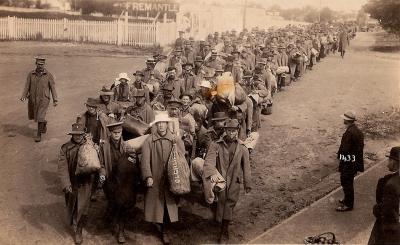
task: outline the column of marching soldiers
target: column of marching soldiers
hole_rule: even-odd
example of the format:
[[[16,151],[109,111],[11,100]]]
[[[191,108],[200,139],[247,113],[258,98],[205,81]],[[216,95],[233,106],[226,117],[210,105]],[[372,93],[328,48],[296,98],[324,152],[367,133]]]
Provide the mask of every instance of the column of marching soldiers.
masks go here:
[[[262,114],[271,114],[274,95],[293,83],[300,81],[303,75],[329,54],[334,54],[338,51],[343,58],[350,39],[355,35],[354,28],[342,24],[330,25],[315,24],[301,27],[289,26],[279,29],[266,31],[257,29],[209,34],[204,42],[184,38],[185,33],[181,31],[172,51],[168,56],[158,53],[146,60],[146,69],[134,71],[132,80],[127,73],[120,73],[113,83],[101,87],[99,98],[88,98],[85,104],[87,109],[72,126],[71,139],[61,147],[59,159],[59,173],[68,209],[69,221],[73,228],[75,244],[83,243],[82,229],[87,219],[90,203],[96,199],[96,190],[102,187],[108,203],[105,217],[113,226],[118,243],[126,242],[125,226],[129,210],[135,206],[137,192],[144,192],[144,212],[145,220],[154,224],[162,242],[166,244],[171,242],[170,223],[178,221],[179,198],[168,190],[166,166],[173,147],[177,147],[184,155],[190,168],[193,195],[201,195],[200,203],[210,207],[220,225],[219,243],[229,241],[229,225],[233,217],[233,210],[240,196],[240,186],[243,182],[245,193],[251,192],[250,157],[258,139]],[[94,173],[76,174],[79,148],[88,140],[94,141],[102,168]],[[39,124],[39,136],[47,124]]]

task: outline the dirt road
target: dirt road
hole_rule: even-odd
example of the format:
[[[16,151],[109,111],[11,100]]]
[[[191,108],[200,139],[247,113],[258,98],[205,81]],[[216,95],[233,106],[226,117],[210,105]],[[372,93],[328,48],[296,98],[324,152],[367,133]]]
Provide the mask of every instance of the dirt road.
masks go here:
[[[71,244],[72,240],[65,216],[64,200],[57,178],[57,156],[60,145],[69,140],[66,135],[75,116],[84,110],[84,102],[87,96],[97,96],[97,91],[104,84],[110,84],[119,72],[132,72],[143,66],[144,57],[135,57],[121,54],[115,50],[68,44],[36,43],[19,43],[1,42],[0,47],[0,60],[1,102],[0,115],[2,126],[0,134],[2,173],[0,182],[0,244]],[[353,109],[360,116],[387,111],[399,106],[399,79],[400,55],[371,52],[368,47],[374,44],[374,33],[359,33],[356,39],[352,41],[350,49],[343,61],[338,55],[327,57],[299,81],[276,96],[273,116],[264,117],[260,143],[254,154],[253,175],[254,189],[249,195],[243,195],[237,207],[235,221],[232,226],[233,242],[246,242],[278,222],[335,188],[338,184],[335,155],[341,135],[344,129],[339,115],[348,109]],[[48,56],[48,69],[55,75],[60,101],[58,108],[50,108],[48,115],[49,127],[43,141],[38,144],[33,143],[34,124],[27,121],[26,104],[19,101],[27,72],[33,68],[33,56],[39,53]],[[217,242],[217,227],[206,217],[203,207],[183,207],[181,214],[182,221],[175,225],[174,244],[193,244]],[[105,203],[100,194],[100,200],[96,202],[91,210],[92,217],[84,234],[87,244],[115,244],[114,239],[102,218]],[[138,244],[159,244],[159,240],[153,237],[153,227],[143,221],[143,203],[139,203],[135,218],[129,226],[129,241]],[[386,140],[366,139],[366,162],[368,166],[383,158],[384,152],[397,141],[394,137]]]

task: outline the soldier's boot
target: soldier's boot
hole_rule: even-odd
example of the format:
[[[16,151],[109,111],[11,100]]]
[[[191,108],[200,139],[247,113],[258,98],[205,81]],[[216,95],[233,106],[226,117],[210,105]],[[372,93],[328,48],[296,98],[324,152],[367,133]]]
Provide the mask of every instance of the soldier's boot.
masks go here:
[[[77,226],[74,236],[74,240],[75,244],[82,244],[83,240],[82,231],[83,226],[83,222],[81,221],[80,221]]]
[[[219,243],[221,244],[228,243],[229,239],[229,222],[231,221],[227,220],[223,220],[222,222],[220,234],[219,239]]]
[[[45,122],[42,122],[42,133],[45,134],[46,134],[47,130],[47,121],[43,121]]]
[[[124,230],[124,226],[125,226],[124,222],[120,222],[118,226],[118,227],[117,237],[118,243],[125,243],[126,241]]]
[[[37,134],[34,140],[36,141],[34,142],[40,142],[41,140],[42,125],[42,123],[38,122],[38,125]]]

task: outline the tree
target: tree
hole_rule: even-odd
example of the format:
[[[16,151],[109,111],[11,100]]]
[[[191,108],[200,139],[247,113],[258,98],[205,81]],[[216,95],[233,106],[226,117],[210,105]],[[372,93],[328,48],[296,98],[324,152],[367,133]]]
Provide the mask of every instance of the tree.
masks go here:
[[[357,15],[357,24],[360,26],[365,26],[367,24],[368,16],[363,9],[360,9]]]
[[[334,17],[334,13],[330,8],[327,7],[323,8],[320,12],[320,22],[329,22],[333,21]]]
[[[304,21],[311,23],[317,22],[319,19],[319,15],[318,10],[314,8],[311,6],[307,6],[303,8],[304,16]]]
[[[377,19],[380,25],[387,31],[396,35],[400,36],[400,0],[370,0],[366,5],[362,6],[366,13],[369,13],[371,18]]]

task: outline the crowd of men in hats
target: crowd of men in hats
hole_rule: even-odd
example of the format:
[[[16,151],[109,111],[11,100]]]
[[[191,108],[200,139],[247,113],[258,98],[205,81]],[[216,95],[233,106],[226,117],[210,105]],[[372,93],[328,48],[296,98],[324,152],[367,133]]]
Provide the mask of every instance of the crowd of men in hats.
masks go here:
[[[77,244],[83,243],[82,228],[87,218],[87,211],[98,187],[102,186],[108,201],[107,216],[115,225],[115,234],[118,242],[125,243],[124,229],[128,210],[135,205],[138,186],[142,183],[146,186],[145,197],[145,220],[156,225],[162,241],[167,245],[170,241],[168,224],[178,221],[178,202],[166,186],[165,166],[174,143],[183,152],[192,168],[197,170],[197,178],[212,183],[213,188],[223,179],[226,184],[225,190],[215,193],[211,190],[211,206],[215,213],[216,220],[221,223],[219,242],[229,241],[229,224],[233,217],[233,210],[240,196],[240,184],[243,183],[246,194],[251,191],[250,157],[253,147],[248,147],[244,142],[261,128],[261,116],[272,103],[273,95],[292,82],[297,82],[307,70],[311,70],[319,61],[339,49],[343,57],[351,35],[344,25],[318,25],[303,27],[290,26],[280,29],[267,31],[258,29],[209,34],[205,41],[196,41],[192,38],[185,39],[181,32],[170,55],[157,54],[146,60],[146,67],[133,73],[134,81],[126,73],[122,73],[111,83],[101,88],[99,98],[87,98],[85,111],[72,126],[71,139],[60,148],[59,170],[68,208],[70,222],[74,229],[74,239]],[[30,72],[21,100],[29,99],[29,117],[39,123],[35,141],[39,142],[46,128],[45,114],[52,94],[55,107],[58,103],[53,76],[44,67],[44,58],[37,58],[37,69]],[[102,167],[98,173],[75,175],[79,147],[86,141],[85,135],[89,135],[97,146]],[[140,154],[127,144],[122,123],[129,116],[152,126],[149,137],[145,140]],[[236,89],[246,94],[239,104],[232,104],[215,89],[218,78],[227,74],[233,78]],[[170,121],[178,121],[173,128],[168,126]]]

